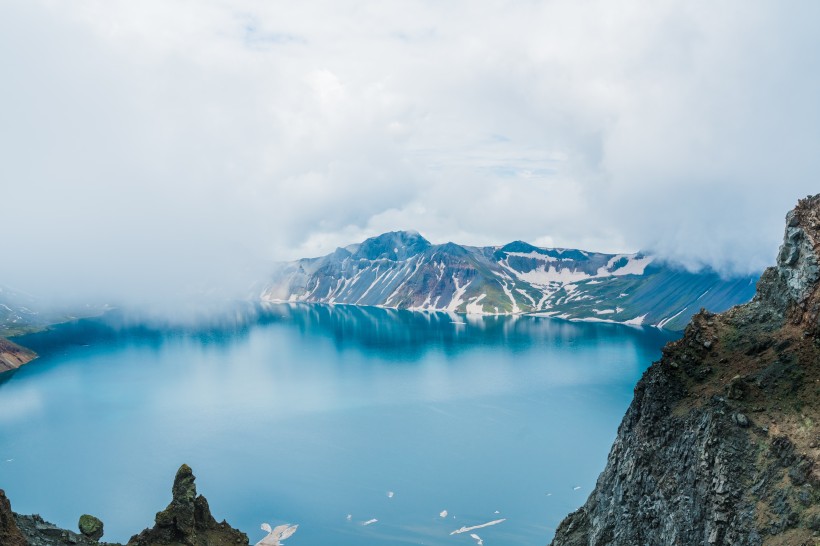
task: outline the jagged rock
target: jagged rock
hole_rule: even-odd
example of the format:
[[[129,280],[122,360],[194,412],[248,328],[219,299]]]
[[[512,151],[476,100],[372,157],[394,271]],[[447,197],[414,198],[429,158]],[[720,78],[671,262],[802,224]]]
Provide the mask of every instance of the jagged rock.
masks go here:
[[[10,502],[6,496],[4,491],[0,489],[0,545],[5,546],[27,546],[25,539],[17,525],[11,507]]]
[[[202,546],[233,546],[249,544],[247,535],[233,528],[225,522],[218,523],[211,514],[207,500],[196,492],[195,477],[190,467],[184,463],[177,472],[172,489],[172,500],[166,509],[156,514],[155,527],[146,530],[130,539],[127,546],[148,546],[171,545]]]
[[[60,528],[53,524],[46,521],[38,515],[27,516],[15,514],[16,523],[26,540],[25,544],[29,546],[121,546],[114,543],[101,543],[96,540],[77,533]],[[5,545],[1,541],[0,545]]]
[[[102,521],[95,517],[87,514],[85,514],[80,516],[78,526],[81,534],[93,540],[98,540],[104,535],[104,526]]]
[[[702,312],[694,316],[681,339],[666,346],[662,359],[651,366],[636,387],[634,399],[622,422],[604,470],[587,502],[559,525],[552,546],[696,546],[708,545],[771,546],[815,544],[820,525],[820,475],[817,464],[820,448],[816,426],[820,421],[820,254],[820,195],[802,200],[789,215],[777,265],[763,272],[753,301],[716,316]],[[745,415],[754,412],[755,424]]]

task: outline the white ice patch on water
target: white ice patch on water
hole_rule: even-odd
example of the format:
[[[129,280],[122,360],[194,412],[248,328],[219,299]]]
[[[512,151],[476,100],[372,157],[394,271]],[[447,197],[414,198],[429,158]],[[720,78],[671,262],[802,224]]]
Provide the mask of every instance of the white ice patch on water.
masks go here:
[[[446,510],[442,510],[444,511],[441,511],[439,515],[440,515],[441,518],[446,518],[448,514],[448,511]]]
[[[506,518],[502,519],[499,519],[482,524],[469,527],[462,527],[450,533],[450,535],[460,534],[483,528],[499,524],[505,522]]]
[[[476,542],[477,546],[483,546],[483,541],[479,535],[472,533],[474,534],[470,534],[470,537],[474,539]]]
[[[374,518],[372,519],[371,519],[362,523],[363,526],[368,526],[377,522],[378,522],[378,519]]]
[[[283,541],[292,536],[298,530],[298,524],[293,525],[289,524],[280,525],[272,529],[268,523],[264,523],[260,526],[262,530],[268,532],[268,535],[258,542],[255,546],[281,546]]]

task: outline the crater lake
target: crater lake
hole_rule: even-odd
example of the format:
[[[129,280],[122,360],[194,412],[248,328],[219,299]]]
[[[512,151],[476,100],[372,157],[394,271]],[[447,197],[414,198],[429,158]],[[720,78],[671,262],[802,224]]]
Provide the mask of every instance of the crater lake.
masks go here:
[[[261,523],[300,525],[288,545],[376,546],[389,543],[443,546],[476,544],[475,533],[488,545],[544,545],[562,518],[585,501],[602,469],[637,380],[674,335],[654,329],[529,317],[486,317],[341,306],[277,304],[257,308],[220,323],[194,328],[136,325],[115,314],[65,324],[14,340],[40,353],[39,359],[0,379],[0,482],[18,513],[36,513],[64,528],[75,529],[80,514],[94,514],[106,524],[103,540],[123,542],[153,523],[154,515],[168,504],[174,472],[184,462],[191,466],[215,516],[248,533],[252,545],[265,536]]]

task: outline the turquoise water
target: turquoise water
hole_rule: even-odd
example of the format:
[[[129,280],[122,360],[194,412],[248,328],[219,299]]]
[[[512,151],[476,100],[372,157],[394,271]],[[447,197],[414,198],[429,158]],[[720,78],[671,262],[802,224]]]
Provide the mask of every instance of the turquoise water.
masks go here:
[[[248,533],[252,544],[264,537],[259,524],[298,523],[300,528],[287,545],[475,544],[469,533],[477,533],[487,545],[545,545],[564,516],[584,502],[602,468],[637,379],[670,338],[661,332],[606,324],[584,324],[529,317],[468,318],[440,313],[416,313],[368,308],[275,305],[237,325],[193,331],[128,327],[115,318],[82,321],[16,340],[35,349],[42,356],[0,383],[0,482],[18,512],[37,513],[62,526],[74,529],[80,513],[91,513],[104,520],[107,540],[123,541],[153,523],[154,514],[168,504],[173,476],[181,462],[191,465],[215,516]],[[503,523],[460,534],[451,531],[501,519]]]

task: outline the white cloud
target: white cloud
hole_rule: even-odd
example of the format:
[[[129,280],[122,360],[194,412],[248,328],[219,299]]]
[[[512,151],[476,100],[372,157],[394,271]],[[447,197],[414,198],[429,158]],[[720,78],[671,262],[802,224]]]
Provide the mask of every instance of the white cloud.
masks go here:
[[[599,250],[653,249],[693,266],[708,264],[726,271],[750,271],[772,262],[786,210],[801,196],[817,190],[820,126],[817,8],[814,2],[734,1],[720,3],[671,1],[422,2],[102,1],[11,0],[0,5],[0,154],[5,259],[0,264],[0,281],[38,294],[117,297],[132,301],[162,300],[210,283],[241,287],[264,272],[270,260],[322,253],[388,229],[417,229],[433,241],[490,244],[520,239]]]

